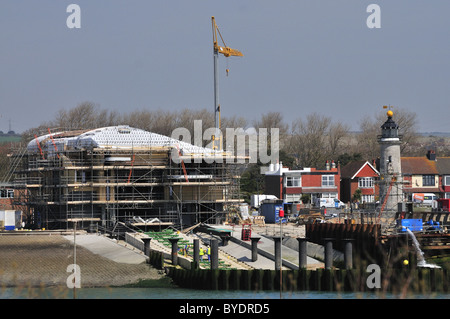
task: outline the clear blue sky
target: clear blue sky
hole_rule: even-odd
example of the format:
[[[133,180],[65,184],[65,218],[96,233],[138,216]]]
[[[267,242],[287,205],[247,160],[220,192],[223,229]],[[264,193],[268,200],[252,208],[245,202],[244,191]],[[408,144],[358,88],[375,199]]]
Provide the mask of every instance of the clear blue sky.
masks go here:
[[[84,101],[94,102],[102,108],[123,112],[145,109],[213,109],[213,67],[211,15],[215,17],[227,45],[245,53],[243,58],[220,59],[220,100],[223,116],[240,115],[252,120],[269,111],[281,111],[286,122],[313,112],[323,113],[358,129],[361,118],[383,112],[382,106],[387,104],[417,112],[419,119],[419,131],[433,131],[450,132],[448,116],[450,103],[450,2],[443,0],[424,1],[412,0],[379,1],[349,0],[230,0],[226,1],[194,0],[161,1],[151,0],[32,0],[1,0],[0,5],[0,130],[7,131],[9,119],[15,132],[21,132],[54,117],[54,113],[63,108],[69,109]],[[68,29],[66,7],[73,2],[81,7],[81,29]],[[368,29],[366,7],[373,2],[381,7],[381,29]],[[224,76],[227,65],[230,70],[229,77]]]

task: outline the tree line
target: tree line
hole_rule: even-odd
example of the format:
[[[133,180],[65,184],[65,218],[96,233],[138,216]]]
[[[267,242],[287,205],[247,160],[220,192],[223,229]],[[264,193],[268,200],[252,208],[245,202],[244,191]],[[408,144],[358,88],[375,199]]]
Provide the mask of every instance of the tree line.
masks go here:
[[[323,168],[327,160],[333,160],[343,166],[353,160],[366,160],[371,161],[379,157],[379,146],[377,142],[377,137],[380,133],[380,127],[386,119],[385,112],[380,112],[371,116],[365,116],[360,119],[358,132],[352,132],[349,126],[326,115],[315,112],[310,114],[295,117],[289,121],[283,117],[282,112],[268,112],[261,115],[259,119],[251,121],[239,116],[221,117],[221,128],[223,133],[228,128],[268,128],[279,128],[279,150],[280,160],[284,165],[294,169],[305,167]],[[102,108],[91,102],[84,102],[70,109],[61,109],[55,113],[54,118],[42,123],[37,127],[29,129],[22,134],[22,143],[27,143],[37,135],[47,134],[49,127],[52,132],[85,129],[93,129],[106,126],[125,125],[168,136],[177,128],[184,127],[193,133],[194,125],[194,120],[201,120],[203,129],[214,127],[214,111],[203,109],[198,110],[188,109],[183,109],[175,111],[142,109],[123,113]],[[418,144],[419,135],[417,131],[418,119],[416,114],[406,109],[396,109],[394,119],[399,126],[400,133],[403,137],[402,156],[423,156],[426,152],[429,145]],[[253,164],[246,167],[242,181],[248,191],[263,191],[263,177],[259,171],[260,164]],[[2,163],[0,171],[2,177],[5,173],[5,152],[1,152],[0,159]]]
[[[329,116],[316,112],[295,118],[289,123],[280,112],[269,112],[261,115],[260,119],[251,122],[243,117],[235,116],[221,118],[221,128],[225,135],[226,128],[279,128],[280,155],[291,168],[312,167],[322,168],[327,160],[339,161],[343,165],[354,159],[374,160],[379,156],[379,148],[376,136],[380,134],[380,127],[386,119],[385,112],[361,118],[358,132],[352,132],[347,124],[334,120]],[[176,111],[160,110],[138,110],[125,113],[103,109],[91,102],[84,102],[69,110],[63,109],[58,111],[53,119],[43,123],[38,127],[29,129],[22,134],[24,143],[30,141],[35,135],[46,134],[49,128],[53,131],[66,130],[93,129],[106,126],[125,125],[168,136],[177,128],[184,127],[193,133],[194,127],[194,120],[201,120],[203,129],[214,127],[214,112],[204,109],[197,110],[189,109],[184,109]],[[396,109],[394,119],[399,126],[400,133],[403,137],[402,156],[423,156],[426,152],[426,146],[418,146],[417,142],[419,135],[417,131],[418,121],[416,113],[403,109]]]

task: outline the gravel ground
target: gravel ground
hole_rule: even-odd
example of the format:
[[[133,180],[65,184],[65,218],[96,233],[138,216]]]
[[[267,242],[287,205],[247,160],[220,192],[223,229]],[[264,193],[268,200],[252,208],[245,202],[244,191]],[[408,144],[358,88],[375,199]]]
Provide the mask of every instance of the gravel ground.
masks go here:
[[[67,279],[71,273],[66,271],[68,265],[73,264],[73,246],[71,242],[60,235],[8,235],[0,236],[0,287],[19,286],[33,287],[52,286],[66,286]],[[135,264],[119,263],[77,245],[76,256],[76,263],[80,266],[81,274],[81,287],[103,287],[118,286],[135,283],[143,279],[157,280],[165,276],[145,263]]]
[[[282,234],[283,232],[283,237],[287,237],[285,236],[296,238],[301,237],[305,237],[305,225],[298,225],[291,223],[287,224],[283,224],[281,228]],[[252,231],[261,235],[272,236],[280,236],[280,224],[267,224],[264,226],[252,225]]]

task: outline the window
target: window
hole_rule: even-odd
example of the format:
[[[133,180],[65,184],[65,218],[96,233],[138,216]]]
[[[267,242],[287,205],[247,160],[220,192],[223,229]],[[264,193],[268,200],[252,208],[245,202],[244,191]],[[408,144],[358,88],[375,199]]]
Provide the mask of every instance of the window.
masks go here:
[[[301,177],[299,176],[287,176],[286,179],[286,187],[300,187],[301,185]]]
[[[371,203],[375,202],[375,198],[374,195],[362,195],[361,199],[362,203]]]
[[[423,186],[435,186],[435,175],[423,175]]]
[[[285,194],[285,198],[286,202],[300,202],[301,200],[301,194]]]
[[[0,198],[14,198],[14,190],[12,189],[0,189]]]
[[[443,179],[444,179],[444,186],[450,186],[450,175],[445,175]]]
[[[337,193],[322,193],[321,199],[322,198],[336,198],[336,199],[338,198]]]
[[[363,177],[358,179],[358,187],[361,188],[373,188],[374,186],[374,178],[372,177]]]
[[[322,175],[322,187],[326,187],[335,186],[334,179],[334,175]]]

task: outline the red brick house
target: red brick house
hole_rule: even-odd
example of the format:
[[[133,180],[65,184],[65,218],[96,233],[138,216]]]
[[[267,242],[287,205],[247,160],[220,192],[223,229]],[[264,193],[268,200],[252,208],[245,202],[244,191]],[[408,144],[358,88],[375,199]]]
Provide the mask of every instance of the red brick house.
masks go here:
[[[406,200],[412,200],[412,194],[417,193],[432,193],[441,198],[450,198],[450,157],[436,157],[436,155],[433,151],[429,151],[426,156],[420,157],[402,157],[401,159],[403,178],[405,183],[403,189]]]
[[[373,165],[366,161],[354,161],[349,163],[341,168],[341,200],[345,203],[351,202],[357,188],[361,190],[361,203],[375,203],[379,198],[379,187],[377,181],[380,175],[379,171],[374,167],[377,165]]]
[[[0,211],[12,210],[16,211],[20,211],[26,215],[27,215],[28,210],[24,202],[24,200],[20,190],[14,188],[11,183],[0,183]],[[23,218],[26,219],[26,217]]]
[[[282,163],[278,164],[271,164],[265,174],[265,193],[269,195],[273,195],[287,203],[296,202],[300,202],[303,194],[309,194],[313,204],[316,198],[335,198],[339,199],[340,189],[340,176],[339,169],[332,161],[331,165],[327,162],[325,169],[305,168],[298,170],[290,170],[289,168],[283,167]]]
[[[450,157],[439,157],[437,161],[437,167],[439,174],[440,196],[440,198],[450,199]]]
[[[17,197],[17,192],[12,186],[12,185],[4,183],[0,183],[0,210],[14,210],[15,208],[14,202],[14,198]]]

